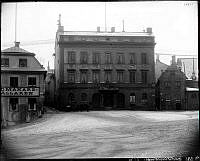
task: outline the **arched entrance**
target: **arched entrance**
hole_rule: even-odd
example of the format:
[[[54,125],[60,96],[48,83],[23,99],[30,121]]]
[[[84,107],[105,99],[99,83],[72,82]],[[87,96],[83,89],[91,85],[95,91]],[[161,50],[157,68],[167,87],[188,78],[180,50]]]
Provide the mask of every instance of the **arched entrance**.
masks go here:
[[[75,97],[73,93],[70,93],[68,96],[68,104],[71,104],[75,102]]]
[[[124,107],[125,103],[125,98],[124,94],[120,93],[118,93],[116,99],[117,97],[117,107]]]
[[[94,95],[93,93],[92,99],[92,103],[93,107],[97,107],[96,108],[100,107],[100,105],[101,95],[99,93],[95,93]]]

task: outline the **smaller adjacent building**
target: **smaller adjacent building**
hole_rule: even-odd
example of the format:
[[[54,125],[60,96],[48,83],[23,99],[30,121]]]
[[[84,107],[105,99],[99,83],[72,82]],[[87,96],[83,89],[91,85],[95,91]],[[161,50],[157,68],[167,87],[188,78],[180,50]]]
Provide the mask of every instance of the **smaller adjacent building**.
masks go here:
[[[47,106],[54,107],[55,105],[55,78],[54,69],[50,69],[49,64],[48,65],[47,70],[47,74],[45,80],[45,100],[44,104]]]
[[[199,88],[196,88],[186,87],[186,109],[189,110],[199,110]]]
[[[184,110],[186,109],[185,104],[185,93],[186,81],[186,77],[185,75],[176,64],[175,56],[172,56],[172,64],[163,72],[162,73],[157,82],[156,88],[157,108],[159,110]]]
[[[9,125],[15,125],[24,122],[28,122],[42,116],[42,112],[44,97],[45,89],[44,78],[45,80],[46,71],[44,68],[35,57],[35,54],[27,51],[19,47],[19,42],[15,42],[15,46],[1,51],[1,127],[5,127]]]
[[[162,73],[163,72],[167,69],[168,65],[160,61],[159,56],[159,54],[156,55],[155,71],[155,74],[156,82],[161,75]]]

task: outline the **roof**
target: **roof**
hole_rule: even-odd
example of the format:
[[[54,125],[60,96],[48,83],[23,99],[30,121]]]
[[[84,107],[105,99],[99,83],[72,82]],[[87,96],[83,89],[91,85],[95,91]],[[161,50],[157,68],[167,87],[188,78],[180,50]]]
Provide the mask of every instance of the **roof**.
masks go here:
[[[63,34],[61,33],[59,34],[63,35],[77,35],[84,36],[82,35],[89,36],[149,36],[147,37],[152,36],[154,35],[152,33],[144,32],[105,32],[89,31],[64,31]]]
[[[30,71],[37,72],[46,72],[45,68],[11,68],[1,67],[1,73],[2,71],[5,72],[15,71],[18,72],[32,72]]]
[[[199,91],[199,88],[194,88],[186,87],[186,91]]]
[[[2,54],[6,54],[7,56],[7,54],[12,55],[22,55],[35,56],[35,54],[27,51],[19,47],[19,42],[15,42],[15,46],[5,49],[1,51]]]

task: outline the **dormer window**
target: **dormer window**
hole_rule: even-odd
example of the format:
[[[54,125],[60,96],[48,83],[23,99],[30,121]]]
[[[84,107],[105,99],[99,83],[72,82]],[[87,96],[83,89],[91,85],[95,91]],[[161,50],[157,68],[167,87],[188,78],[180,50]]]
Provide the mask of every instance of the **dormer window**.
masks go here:
[[[9,67],[9,59],[7,58],[1,58],[1,67]]]
[[[19,59],[19,67],[27,67],[27,59]]]

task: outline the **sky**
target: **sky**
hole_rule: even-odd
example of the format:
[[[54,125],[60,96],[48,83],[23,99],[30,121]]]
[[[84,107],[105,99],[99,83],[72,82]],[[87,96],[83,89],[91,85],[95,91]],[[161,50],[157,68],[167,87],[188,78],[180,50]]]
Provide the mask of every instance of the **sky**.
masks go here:
[[[149,1],[144,2],[140,1],[141,2],[106,2],[106,18],[107,30],[110,30],[111,27],[115,27],[116,32],[122,31],[122,21],[124,20],[125,31],[130,32],[140,32],[148,27],[152,27],[152,28],[156,43],[155,48],[155,53],[163,53],[181,55],[198,55],[198,13],[197,2],[193,1]],[[61,14],[61,25],[63,25],[65,31],[96,31],[97,26],[100,26],[103,30],[105,26],[105,2],[17,2],[17,17],[16,40],[20,42],[20,47],[36,54],[36,57],[46,69],[49,60],[50,67],[54,69],[54,63],[53,58],[55,37],[57,29],[59,14]],[[1,50],[14,46],[15,36],[15,10],[16,6],[15,3],[2,3],[1,14]],[[171,56],[160,56],[160,60],[166,64],[170,64]]]

